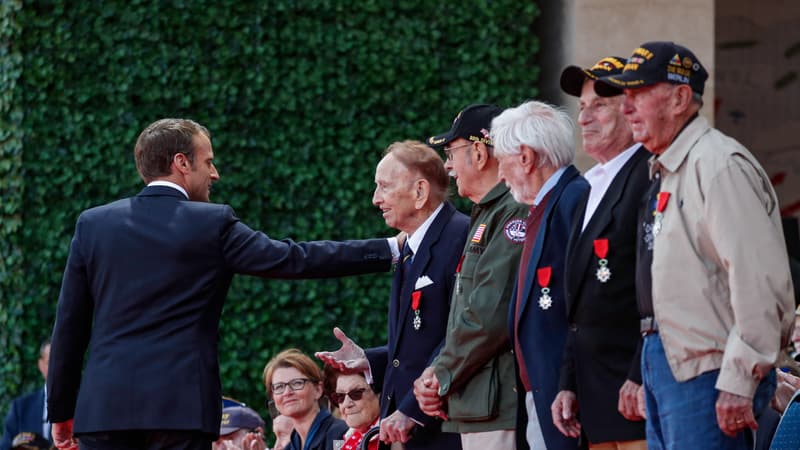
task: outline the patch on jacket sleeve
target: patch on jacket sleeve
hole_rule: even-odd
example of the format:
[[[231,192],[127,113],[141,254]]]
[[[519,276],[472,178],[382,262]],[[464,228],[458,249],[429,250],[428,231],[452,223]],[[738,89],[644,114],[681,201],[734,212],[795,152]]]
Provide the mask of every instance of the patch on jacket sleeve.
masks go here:
[[[516,244],[523,244],[525,240],[526,232],[526,222],[522,219],[509,219],[504,226],[504,235],[506,239]]]

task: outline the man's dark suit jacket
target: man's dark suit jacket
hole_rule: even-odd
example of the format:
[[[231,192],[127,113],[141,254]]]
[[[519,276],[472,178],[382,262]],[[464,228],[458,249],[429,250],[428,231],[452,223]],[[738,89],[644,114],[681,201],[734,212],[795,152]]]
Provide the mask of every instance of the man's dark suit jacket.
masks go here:
[[[519,344],[531,386],[538,419],[548,450],[578,449],[577,440],[565,437],[553,424],[550,407],[558,392],[559,375],[567,333],[564,269],[569,235],[578,205],[584,200],[589,190],[588,182],[582,177],[574,166],[570,165],[550,192],[544,214],[528,264],[522,300],[519,310]],[[551,266],[552,274],[549,285],[552,304],[547,310],[539,307],[539,299],[542,294],[537,278],[537,269]],[[519,449],[528,448],[525,437],[527,416],[524,400],[525,390],[520,384],[518,390],[522,402],[518,410],[517,440]],[[516,339],[514,323],[518,290],[515,286],[509,312],[509,326],[512,342]]]
[[[582,427],[591,443],[645,439],[644,422],[627,421],[618,411],[619,389],[627,378],[641,385],[640,363],[635,357],[640,339],[639,320],[635,291],[636,243],[639,205],[649,186],[647,163],[650,153],[641,145],[620,170],[611,183],[585,229],[581,231],[586,205],[585,201],[578,209],[567,255],[566,284],[567,315],[570,326],[559,388],[576,393],[579,405],[579,417]],[[609,251],[606,258],[612,275],[607,282],[601,283],[596,276],[599,258],[595,255],[594,244],[595,239],[607,239]]]
[[[361,241],[295,243],[289,240],[277,241],[242,224],[228,205],[189,201],[173,187],[148,186],[137,196],[85,211],[79,216],[66,265],[53,333],[47,386],[50,421],[59,422],[74,418],[74,433],[122,430],[194,430],[217,436],[221,417],[221,392],[218,362],[218,327],[223,303],[235,272],[269,278],[330,277],[389,270],[392,256],[385,239]],[[81,367],[88,346],[88,360],[81,378]]]
[[[370,349],[366,351],[377,388],[381,390],[381,417],[386,417],[397,409],[425,426],[415,426],[413,437],[406,445],[406,449],[460,449],[460,438],[458,434],[440,432],[440,421],[421,412],[413,392],[413,383],[438,353],[445,339],[449,309],[456,269],[464,247],[469,224],[469,218],[457,210],[447,201],[427,231],[401,284],[401,271],[395,271],[389,303],[388,342],[385,346]],[[433,283],[418,290],[421,294],[420,309],[422,325],[418,331],[413,328],[412,293],[418,279],[426,275]]]
[[[0,441],[0,450],[9,450],[16,435],[22,432],[32,432],[41,436],[43,432],[44,390],[43,388],[12,400],[11,406],[5,419],[2,438]]]

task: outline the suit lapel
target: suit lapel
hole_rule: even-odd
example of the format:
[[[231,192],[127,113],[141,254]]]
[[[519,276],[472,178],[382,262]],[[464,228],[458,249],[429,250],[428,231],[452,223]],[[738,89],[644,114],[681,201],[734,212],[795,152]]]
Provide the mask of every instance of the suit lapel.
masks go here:
[[[450,202],[445,202],[441,210],[428,229],[415,255],[412,263],[405,277],[401,288],[399,297],[396,302],[397,306],[396,316],[397,322],[397,343],[402,336],[406,321],[409,315],[408,312],[411,308],[411,297],[416,282],[420,276],[424,275],[431,261],[434,246],[439,240],[445,226],[455,212],[454,206]]]
[[[563,190],[570,181],[580,175],[575,167],[570,164],[562,174],[560,179],[551,191],[534,246],[528,266],[524,286],[522,301],[520,308],[520,317],[522,316],[534,287],[538,282],[536,279],[536,273],[548,230],[548,225],[553,212]]]
[[[598,205],[596,210],[586,227],[576,240],[573,257],[570,261],[568,272],[576,275],[569,278],[574,284],[574,304],[568,304],[568,316],[577,304],[580,298],[585,281],[591,278],[586,276],[589,266],[594,260],[594,240],[604,237],[613,222],[615,210],[623,196],[624,190],[633,168],[638,166],[638,162],[649,157],[648,153],[641,145],[618,172]]]

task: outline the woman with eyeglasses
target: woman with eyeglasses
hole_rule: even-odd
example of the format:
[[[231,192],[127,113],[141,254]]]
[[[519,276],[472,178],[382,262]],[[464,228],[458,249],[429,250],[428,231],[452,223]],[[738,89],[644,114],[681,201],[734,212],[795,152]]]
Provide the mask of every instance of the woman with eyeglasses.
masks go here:
[[[336,391],[333,395],[334,402],[339,405],[339,409],[345,422],[351,428],[345,433],[343,450],[357,450],[361,448],[363,436],[369,429],[378,425],[380,414],[379,395],[375,393],[371,385],[367,384],[365,377],[361,374],[341,374],[337,376]],[[377,450],[379,445],[377,434],[368,442],[368,450]]]
[[[312,359],[297,349],[288,349],[281,352],[270,360],[264,369],[263,376],[268,398],[272,398],[279,412],[292,420],[294,428],[289,443],[284,450],[333,450],[333,440],[342,440],[347,427],[343,421],[333,417],[329,411],[320,408],[319,401],[323,394],[322,372]]]

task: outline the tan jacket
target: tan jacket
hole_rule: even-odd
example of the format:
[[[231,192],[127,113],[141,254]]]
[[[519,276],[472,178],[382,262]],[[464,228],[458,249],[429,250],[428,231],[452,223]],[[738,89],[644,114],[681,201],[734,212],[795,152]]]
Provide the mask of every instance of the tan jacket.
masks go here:
[[[790,335],[794,320],[793,291],[776,195],[765,172],[749,151],[733,139],[712,128],[703,117],[698,117],[689,124],[663,154],[651,160],[651,174],[661,171],[661,191],[671,194],[664,212],[661,231],[655,237],[652,269],[653,279],[652,289],[654,312],[672,372],[678,381],[685,381],[710,370],[721,369],[716,385],[717,389],[752,398],[759,380],[772,368]]]

